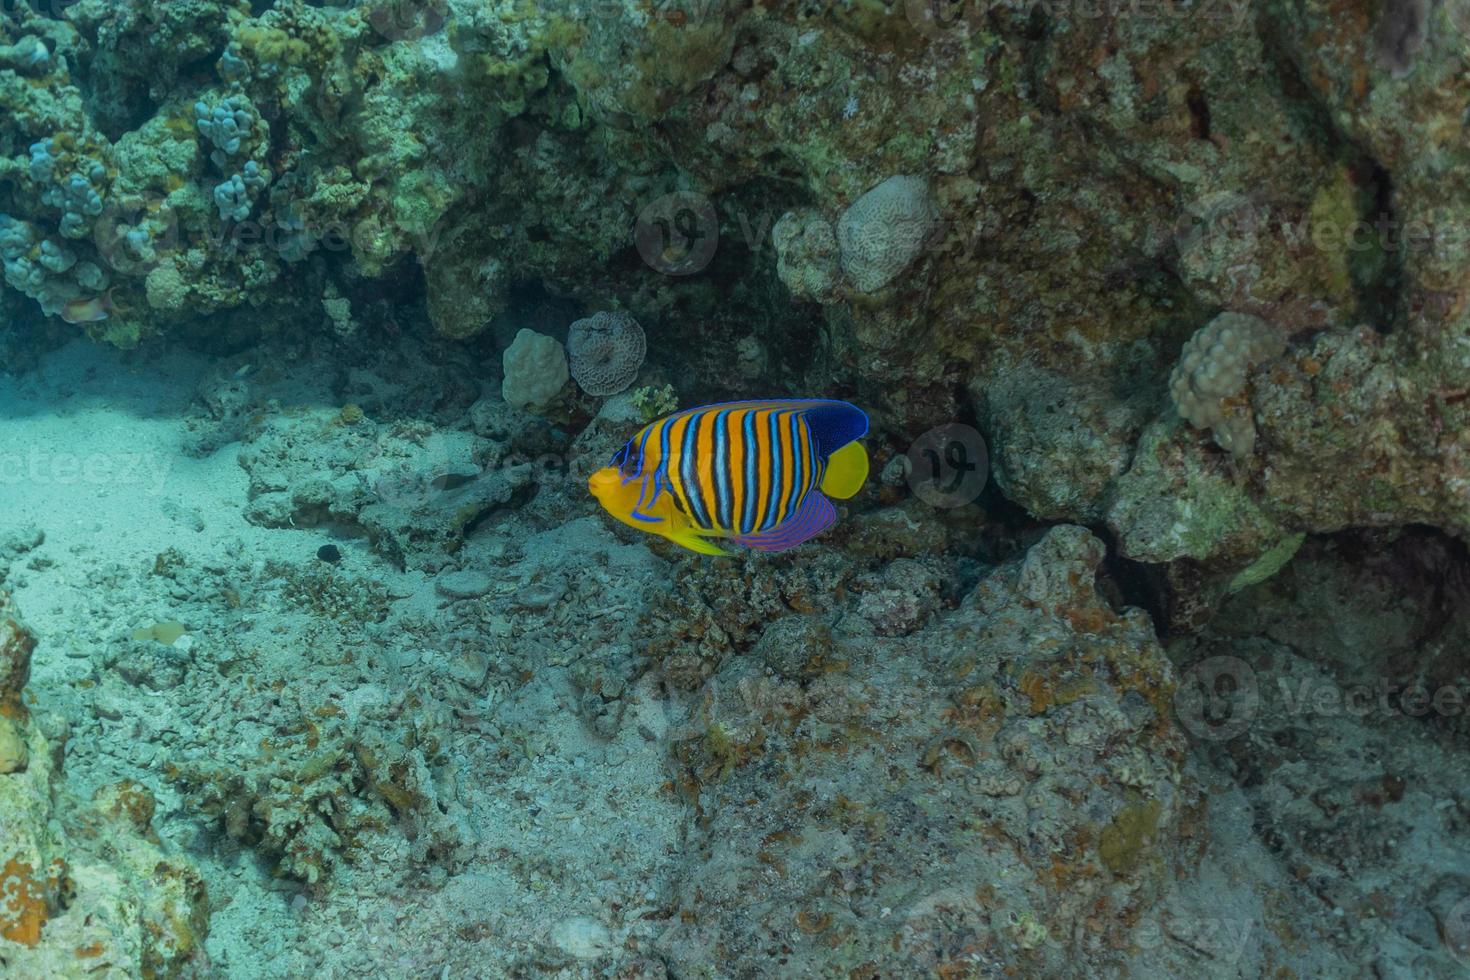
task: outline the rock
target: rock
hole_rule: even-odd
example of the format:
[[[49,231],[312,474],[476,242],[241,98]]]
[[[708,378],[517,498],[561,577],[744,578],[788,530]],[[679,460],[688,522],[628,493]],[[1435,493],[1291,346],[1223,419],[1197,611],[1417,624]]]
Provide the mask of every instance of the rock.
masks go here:
[[[14,704],[0,712],[0,899],[0,957],[7,977],[75,976],[78,963],[93,960],[124,976],[182,976],[205,968],[202,952],[208,929],[208,906],[202,877],[188,860],[164,850],[148,826],[153,810],[153,796],[135,783],[122,783],[99,793],[98,803],[78,799],[60,773],[61,752],[53,750],[38,724],[14,713]],[[13,652],[21,628],[9,598],[0,592],[0,616],[8,624],[8,642]]]
[[[470,690],[480,690],[486,682],[490,665],[489,659],[483,652],[473,649],[464,649],[451,654],[447,663],[447,675],[457,683]]]
[[[795,615],[778,619],[766,626],[751,652],[752,657],[761,662],[783,677],[794,679],[815,676],[833,666],[833,638],[831,629],[823,619],[812,615]]]
[[[15,715],[23,716],[26,710],[19,696],[29,677],[31,657],[36,645],[35,638],[24,625],[8,594],[0,591],[0,710]]]
[[[24,771],[27,765],[29,753],[28,748],[17,725],[6,717],[0,715],[0,775],[4,775]]]
[[[695,696],[699,711],[688,737],[674,741],[674,758],[705,818],[677,883],[678,908],[690,910],[659,937],[658,947],[673,974],[731,971],[781,945],[784,972],[901,975],[936,971],[961,949],[988,948],[999,972],[1067,973],[1077,961],[1125,960],[1132,927],[1117,909],[1153,909],[1195,859],[1196,847],[1188,829],[1200,792],[1185,766],[1185,742],[1168,717],[1173,671],[1144,614],[1115,612],[1097,593],[1092,578],[1105,546],[1081,526],[1053,527],[1022,559],[993,570],[955,610],[931,613],[906,636],[865,634],[848,601],[831,631],[848,664],[798,685],[770,679],[735,657]],[[801,636],[821,636],[819,621],[799,615],[769,625],[754,648],[761,661],[800,671]],[[896,590],[929,591],[933,577],[920,562],[902,559],[878,579]],[[720,952],[714,954],[695,919],[720,927]]]
[[[552,927],[551,934],[552,942],[563,952],[580,959],[595,959],[611,952],[615,947],[610,931],[601,923],[587,916],[576,916],[559,922]]]
[[[494,582],[490,575],[479,570],[467,569],[441,573],[435,580],[435,588],[441,595],[453,599],[472,599],[485,595],[492,589]]]

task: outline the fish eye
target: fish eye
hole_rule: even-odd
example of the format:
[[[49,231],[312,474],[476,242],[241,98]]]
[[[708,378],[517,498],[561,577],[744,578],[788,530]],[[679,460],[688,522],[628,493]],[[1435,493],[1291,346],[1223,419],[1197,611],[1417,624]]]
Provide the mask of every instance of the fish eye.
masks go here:
[[[629,441],[614,456],[611,464],[618,469],[626,479],[635,476],[641,471],[641,454],[633,441]]]

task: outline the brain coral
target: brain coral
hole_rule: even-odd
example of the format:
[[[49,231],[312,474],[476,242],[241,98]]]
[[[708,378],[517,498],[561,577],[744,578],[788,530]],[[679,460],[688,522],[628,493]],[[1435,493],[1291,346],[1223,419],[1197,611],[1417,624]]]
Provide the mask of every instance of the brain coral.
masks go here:
[[[917,176],[895,176],[884,181],[854,201],[839,220],[837,231],[842,267],[856,289],[864,293],[874,292],[889,284],[914,261],[934,227],[936,214],[925,179]]]
[[[502,396],[507,403],[520,408],[543,407],[554,399],[568,378],[567,360],[562,345],[553,338],[522,328],[503,355],[504,376],[502,386]]]
[[[1264,320],[1244,314],[1225,312],[1197,331],[1185,345],[1170,380],[1170,392],[1179,414],[1197,428],[1213,429],[1216,443],[1238,457],[1247,456],[1253,451],[1256,433],[1249,406],[1231,405],[1229,401],[1243,390],[1249,370],[1255,364],[1279,354],[1286,348],[1281,332]]]
[[[575,322],[570,327],[567,348],[570,359],[570,373],[582,389],[593,396],[608,396],[625,390],[634,380],[646,354],[646,339],[643,329],[630,314],[621,311],[601,312]]]

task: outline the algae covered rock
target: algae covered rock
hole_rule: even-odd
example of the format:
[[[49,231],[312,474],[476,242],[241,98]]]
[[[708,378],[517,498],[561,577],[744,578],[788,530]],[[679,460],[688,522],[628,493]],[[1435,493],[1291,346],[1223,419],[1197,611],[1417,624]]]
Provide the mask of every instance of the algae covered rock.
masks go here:
[[[804,688],[757,674],[735,661],[705,682],[704,730],[675,749],[685,787],[704,815],[678,889],[681,917],[659,941],[669,962],[687,973],[759,964],[779,959],[785,971],[931,972],[974,955],[1021,972],[1066,973],[1077,961],[1108,962],[1129,944],[1130,924],[1158,903],[1197,851],[1190,828],[1200,795],[1184,764],[1184,741],[1169,722],[1173,671],[1140,611],[1114,612],[1098,597],[1091,579],[1105,549],[1082,527],[1054,527],[1021,561],[994,570],[951,613],[931,616],[910,636],[873,636],[844,619],[828,629],[803,616],[776,621],[755,644],[761,659],[810,682]],[[707,939],[710,929],[721,935],[717,953]]]
[[[208,903],[202,877],[188,859],[163,851],[151,827],[152,797],[139,786],[115,787],[94,803],[76,799],[57,766],[60,757],[18,700],[0,707],[0,741],[10,740],[11,767],[0,766],[0,967],[9,977],[77,976],[77,965],[122,976],[187,976],[203,964],[203,943],[208,931]],[[36,640],[23,625],[6,595],[0,594],[7,625],[0,651],[10,658],[12,677],[23,676]]]

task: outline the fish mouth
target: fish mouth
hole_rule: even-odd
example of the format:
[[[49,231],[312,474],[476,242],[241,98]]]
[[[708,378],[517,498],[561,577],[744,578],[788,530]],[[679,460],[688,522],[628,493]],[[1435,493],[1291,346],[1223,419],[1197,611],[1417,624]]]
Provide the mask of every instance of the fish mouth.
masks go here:
[[[589,492],[600,499],[620,483],[618,471],[610,467],[606,467],[592,473],[589,478],[588,483]]]

